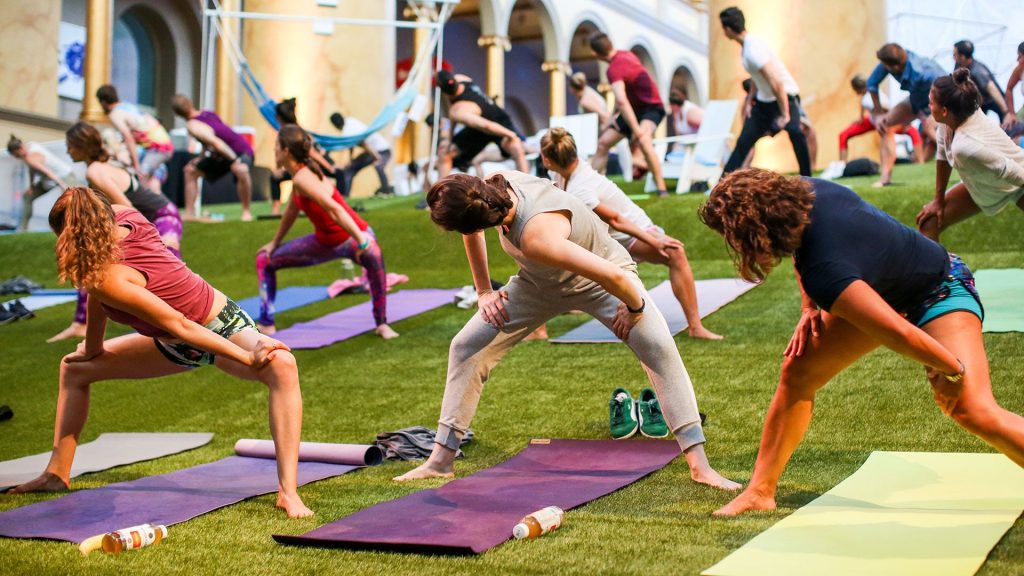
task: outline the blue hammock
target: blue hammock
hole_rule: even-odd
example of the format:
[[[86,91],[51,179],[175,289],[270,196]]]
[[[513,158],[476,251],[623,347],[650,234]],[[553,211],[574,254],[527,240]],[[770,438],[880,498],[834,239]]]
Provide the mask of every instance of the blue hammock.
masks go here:
[[[411,105],[418,93],[412,89],[411,83],[406,82],[395,96],[373,120],[362,133],[349,136],[326,135],[310,132],[311,136],[327,151],[332,151],[348,149],[358,145],[371,135],[381,130],[395,119],[400,113]],[[275,130],[280,128],[275,111],[276,103],[266,92],[256,79],[247,63],[242,62],[239,71],[239,76],[243,87],[257,105],[261,114],[265,119]]]

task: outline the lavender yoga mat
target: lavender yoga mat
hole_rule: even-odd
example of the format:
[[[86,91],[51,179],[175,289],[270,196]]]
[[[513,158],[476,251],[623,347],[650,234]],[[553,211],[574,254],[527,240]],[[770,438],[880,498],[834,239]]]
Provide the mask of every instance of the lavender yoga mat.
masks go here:
[[[318,319],[293,325],[276,333],[274,337],[294,349],[312,349],[324,347],[373,330],[376,326],[372,314],[372,305],[369,301],[364,303],[332,313]],[[459,289],[411,289],[389,294],[387,298],[387,312],[388,322],[393,323],[433,309],[450,302]]]
[[[23,538],[39,538],[80,542],[92,536],[113,530],[145,523],[169,525],[179,523],[255,496],[276,492],[278,486],[276,461],[271,458],[231,456],[221,460],[166,474],[74,492],[62,497],[0,513],[0,536]],[[369,449],[378,450],[373,446],[364,446],[362,451],[354,450],[351,445],[341,445],[340,451],[355,457],[345,463],[300,462],[298,468],[298,486],[347,473],[363,466]]]
[[[622,488],[665,466],[681,453],[675,441],[629,440],[534,440],[520,453],[499,465],[453,481],[440,488],[420,491],[398,499],[378,504],[301,535],[274,535],[276,541],[289,544],[431,553],[458,554],[481,553],[511,538],[511,529],[523,516],[546,506],[573,508]]]

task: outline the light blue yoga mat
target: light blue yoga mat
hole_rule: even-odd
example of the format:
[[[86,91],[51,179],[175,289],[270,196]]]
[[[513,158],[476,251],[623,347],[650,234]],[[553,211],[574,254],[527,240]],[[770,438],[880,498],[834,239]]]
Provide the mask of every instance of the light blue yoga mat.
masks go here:
[[[326,286],[290,286],[282,289],[277,292],[275,304],[275,314],[298,308],[329,298]],[[259,316],[260,308],[260,300],[259,295],[236,302],[242,309],[255,319]]]
[[[697,291],[699,316],[704,318],[755,287],[757,285],[737,279],[728,278],[722,279],[699,280],[695,282]],[[649,291],[653,302],[665,318],[671,332],[674,336],[688,327],[688,323],[680,305],[673,293],[668,280]],[[549,340],[553,343],[608,343],[620,341],[612,332],[597,320],[592,320],[559,337]]]
[[[1024,332],[1024,307],[1021,296],[1024,292],[1024,269],[983,269],[975,272],[976,287],[980,295],[985,314],[983,325],[983,332]]]

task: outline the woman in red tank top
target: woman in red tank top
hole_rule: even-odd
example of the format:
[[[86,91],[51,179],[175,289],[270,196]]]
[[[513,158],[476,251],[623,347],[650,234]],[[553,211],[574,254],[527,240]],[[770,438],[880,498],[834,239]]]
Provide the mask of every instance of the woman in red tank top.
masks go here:
[[[324,176],[316,162],[311,160],[312,138],[296,124],[281,127],[275,146],[275,156],[278,165],[292,175],[293,191],[277,232],[272,240],[258,251],[256,259],[257,274],[260,282],[261,309],[258,321],[260,331],[266,334],[274,334],[274,303],[277,289],[276,271],[285,268],[309,266],[341,258],[353,259],[366,270],[377,334],[387,340],[399,335],[388,326],[386,319],[387,275],[381,251],[371,227],[348,206],[341,194]],[[314,227],[314,233],[281,243],[301,211],[305,212]]]
[[[105,196],[83,187],[68,189],[57,201],[49,214],[50,225],[58,236],[56,247],[60,276],[89,292],[86,340],[61,361],[54,447],[49,464],[39,477],[16,488],[12,492],[67,490],[78,438],[86,422],[91,384],[104,380],[152,378],[179,373],[210,363],[236,377],[264,382],[270,390],[270,424],[278,462],[279,488],[277,504],[292,518],[313,515],[297,494],[297,466],[302,414],[302,404],[296,361],[286,345],[258,333],[252,320],[237,305],[198,276],[167,250],[155,228],[135,209],[111,205]],[[136,332],[104,341],[107,317],[135,328]]]

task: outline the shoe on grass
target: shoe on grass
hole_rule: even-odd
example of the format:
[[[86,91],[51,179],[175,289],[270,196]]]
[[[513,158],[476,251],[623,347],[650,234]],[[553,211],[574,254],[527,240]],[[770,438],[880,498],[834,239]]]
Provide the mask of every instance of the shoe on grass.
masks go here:
[[[13,322],[18,319],[17,315],[9,311],[4,304],[0,304],[0,325],[4,325]]]
[[[644,388],[641,393],[637,405],[637,409],[640,425],[640,432],[645,436],[653,438],[666,438],[669,434],[669,430],[661,410],[660,405],[652,388]]]
[[[16,320],[35,318],[35,314],[25,306],[20,299],[13,302],[8,305],[8,312],[14,315]]]
[[[610,429],[612,438],[617,440],[629,438],[633,436],[639,428],[639,424],[636,418],[636,406],[634,401],[626,390],[622,388],[618,388],[613,391],[611,400],[609,402]]]

